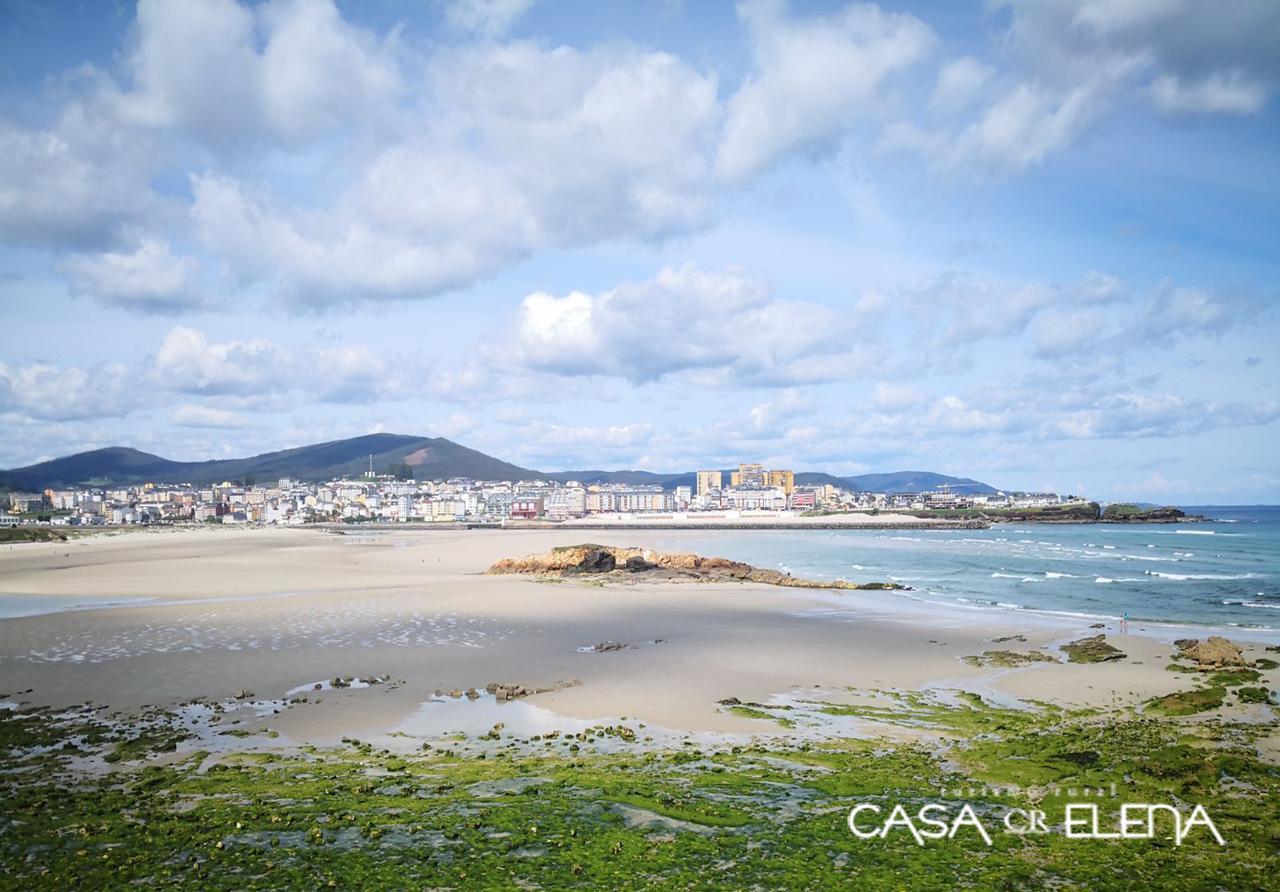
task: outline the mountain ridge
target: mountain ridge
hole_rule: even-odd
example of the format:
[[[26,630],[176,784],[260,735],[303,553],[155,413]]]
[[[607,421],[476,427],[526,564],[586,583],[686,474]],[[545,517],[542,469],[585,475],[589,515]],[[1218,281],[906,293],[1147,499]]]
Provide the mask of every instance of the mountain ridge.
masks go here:
[[[660,473],[641,470],[591,470],[544,472],[506,462],[447,439],[385,433],[377,433],[237,458],[187,462],[175,461],[130,447],[105,447],[0,472],[0,484],[11,489],[34,490],[72,486],[126,486],[145,482],[207,484],[225,481],[258,482],[286,477],[312,482],[362,474],[372,460],[374,470],[383,474],[394,466],[407,465],[421,480],[461,477],[484,480],[538,480],[637,485],[694,486],[697,472]],[[828,484],[872,492],[914,492],[949,484],[958,493],[992,493],[996,489],[980,481],[923,471],[907,471],[842,477],[821,472],[796,472],[796,482],[802,485]]]

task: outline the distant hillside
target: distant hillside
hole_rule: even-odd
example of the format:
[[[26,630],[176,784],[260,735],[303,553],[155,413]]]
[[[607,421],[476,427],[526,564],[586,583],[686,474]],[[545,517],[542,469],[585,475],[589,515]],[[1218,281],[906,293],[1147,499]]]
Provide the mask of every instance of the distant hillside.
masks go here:
[[[913,493],[934,490],[943,485],[948,485],[953,492],[971,494],[991,494],[997,492],[995,488],[985,483],[968,478],[960,478],[924,471],[904,471],[898,472],[859,475],[843,478],[845,484],[856,490],[866,492],[903,493]]]
[[[227,481],[273,481],[283,476],[315,482],[345,476],[357,476],[368,469],[371,454],[375,471],[385,472],[395,464],[408,464],[421,479],[443,479],[460,476],[481,479],[542,479],[546,475],[507,463],[442,438],[429,438],[387,434],[370,435],[267,453],[247,458],[198,462],[175,462],[133,449],[113,447],[56,459],[0,473],[0,482],[12,489],[40,490],[48,487],[125,485],[150,482],[206,484]]]
[[[678,486],[694,486],[696,482],[696,474],[692,472],[664,474],[638,470],[620,470],[616,471],[594,470],[550,472],[545,477],[561,482],[576,481],[586,485],[604,483],[631,485],[659,485],[669,489]]]
[[[0,485],[17,490],[40,490],[57,487],[130,485],[146,482],[206,484],[222,482],[270,482],[285,476],[309,482],[358,476],[368,469],[371,455],[375,472],[384,473],[398,465],[408,465],[418,480],[432,480],[465,477],[482,480],[576,480],[585,484],[616,483],[631,485],[695,486],[696,472],[662,474],[639,470],[589,470],[546,473],[511,464],[443,438],[430,438],[381,433],[261,454],[248,458],[179,463],[131,448],[113,447],[86,452],[0,473]],[[796,483],[804,485],[826,484],[872,492],[918,492],[949,483],[955,492],[990,493],[995,489],[981,482],[926,472],[908,472],[841,477],[818,472],[797,472]],[[722,472],[727,483],[731,471]]]

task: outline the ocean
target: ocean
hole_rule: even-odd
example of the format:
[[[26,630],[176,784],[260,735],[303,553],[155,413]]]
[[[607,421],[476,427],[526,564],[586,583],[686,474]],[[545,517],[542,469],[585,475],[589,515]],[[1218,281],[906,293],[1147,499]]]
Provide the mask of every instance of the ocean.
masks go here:
[[[814,579],[846,579],[852,581],[896,581],[911,587],[910,598],[998,610],[1036,611],[1112,620],[1127,614],[1130,620],[1280,630],[1280,506],[1186,506],[1183,510],[1211,518],[1211,522],[1161,525],[1072,524],[1068,525],[1000,524],[986,530],[928,531],[753,531],[708,533],[660,543],[661,536],[645,538],[656,547],[724,556]]]

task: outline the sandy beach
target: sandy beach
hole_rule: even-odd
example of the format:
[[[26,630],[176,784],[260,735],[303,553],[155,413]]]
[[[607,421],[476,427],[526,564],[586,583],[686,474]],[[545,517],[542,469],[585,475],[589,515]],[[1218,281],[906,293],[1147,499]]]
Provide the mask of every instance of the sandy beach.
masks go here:
[[[59,707],[86,701],[120,710],[172,706],[197,698],[223,700],[247,691],[259,698],[279,698],[339,676],[389,675],[397,684],[325,692],[322,700],[272,714],[270,726],[295,743],[331,743],[351,734],[374,738],[407,726],[430,733],[419,712],[437,691],[481,689],[492,681],[552,689],[522,701],[570,720],[625,716],[670,731],[777,734],[775,723],[728,712],[718,702],[730,698],[759,703],[817,688],[829,700],[868,690],[942,688],[973,690],[995,700],[1033,700],[1065,705],[1118,706],[1191,687],[1190,678],[1164,669],[1173,650],[1167,632],[1091,628],[1088,621],[942,608],[888,593],[808,591],[747,584],[670,582],[623,585],[481,575],[496,560],[582,541],[580,531],[449,531],[334,534],[312,530],[265,529],[152,531],[15,546],[0,552],[0,606],[11,618],[0,621],[0,698]],[[1021,668],[979,668],[961,659],[995,649],[1038,650],[1061,659],[1057,644],[1101,632],[1124,649],[1126,659],[1100,664],[1039,663]],[[592,536],[606,545],[644,545],[641,535],[629,530]],[[604,654],[589,649],[604,640],[628,646]],[[1012,635],[1026,641],[992,643]]]

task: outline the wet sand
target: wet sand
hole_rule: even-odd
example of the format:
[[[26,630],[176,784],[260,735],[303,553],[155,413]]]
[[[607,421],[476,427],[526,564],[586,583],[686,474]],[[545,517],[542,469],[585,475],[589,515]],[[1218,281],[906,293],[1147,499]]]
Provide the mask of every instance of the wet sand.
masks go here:
[[[782,733],[773,722],[730,714],[716,704],[727,697],[762,702],[800,690],[964,688],[998,699],[1040,700],[1065,705],[1121,706],[1193,686],[1190,677],[1164,669],[1172,650],[1166,636],[1091,629],[1088,621],[946,608],[880,592],[826,592],[740,584],[670,583],[599,586],[588,581],[541,582],[527,577],[480,575],[495,560],[582,541],[582,531],[406,531],[336,535],[315,529],[154,530],[0,549],[0,609],[61,611],[0,619],[0,699],[61,707],[88,700],[117,709],[175,705],[199,697],[221,701],[247,690],[266,699],[337,676],[389,675],[400,684],[308,694],[309,704],[271,716],[271,726],[295,742],[332,743],[347,735],[367,737],[402,729],[419,731],[443,710],[421,711],[434,693],[509,681],[546,689],[576,679],[581,683],[535,695],[521,702],[573,720],[625,717],[677,732]],[[1058,653],[1057,644],[1100,631],[1129,655],[1123,661],[1101,664],[1042,664],[1020,669],[979,669],[960,658],[996,649]],[[641,531],[599,532],[591,538],[607,544],[645,545]],[[607,639],[633,646],[604,654],[582,650]],[[992,639],[1019,634],[1028,640],[995,644]]]

